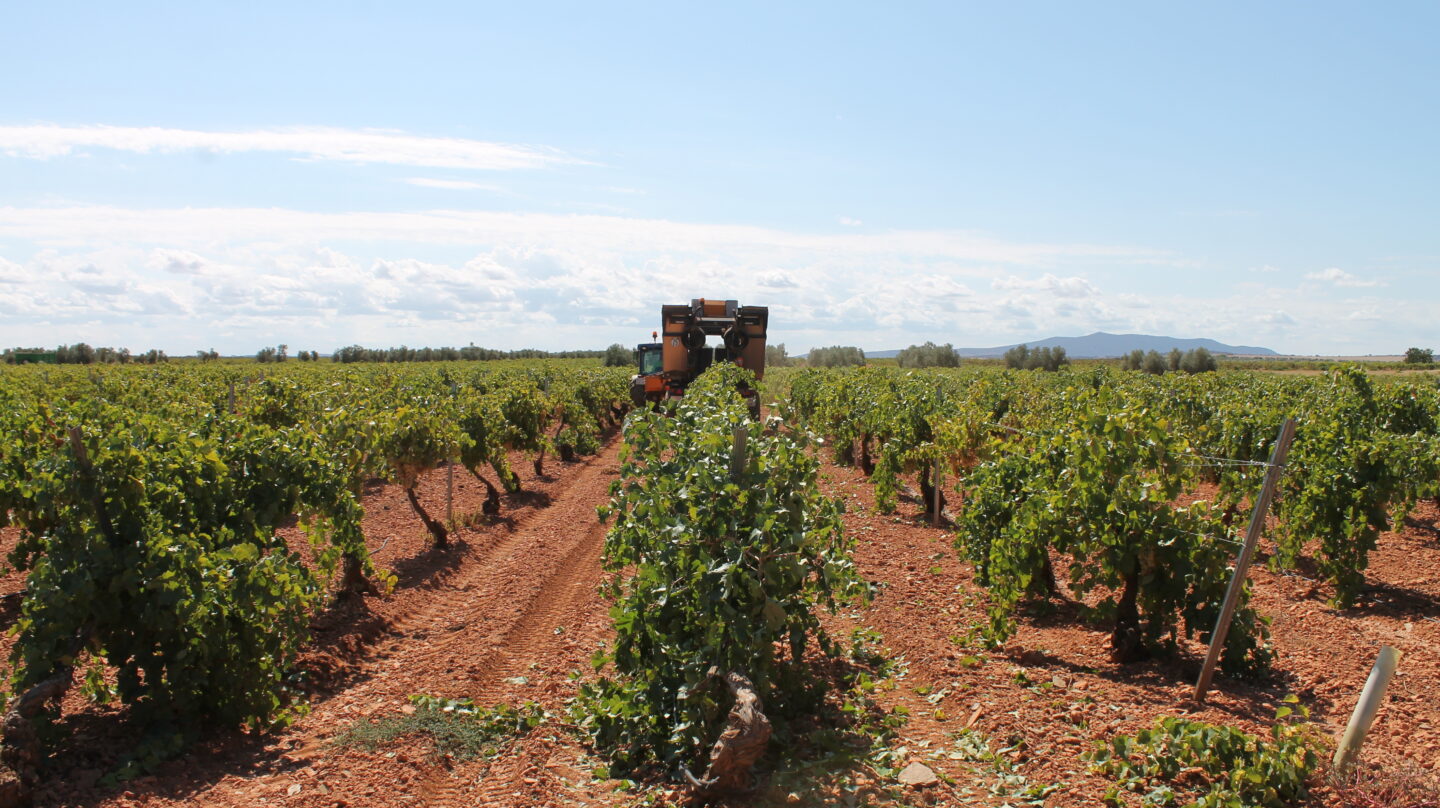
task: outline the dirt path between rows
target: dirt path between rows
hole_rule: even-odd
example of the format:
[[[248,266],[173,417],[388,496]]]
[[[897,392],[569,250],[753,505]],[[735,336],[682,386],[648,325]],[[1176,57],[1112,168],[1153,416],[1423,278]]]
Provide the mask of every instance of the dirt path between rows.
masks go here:
[[[531,700],[555,711],[574,692],[568,673],[584,667],[609,630],[606,605],[597,592],[604,530],[595,512],[618,473],[619,438],[613,436],[599,455],[570,465],[551,460],[546,474],[530,486],[529,506],[505,512],[505,518],[457,531],[448,550],[429,550],[416,557],[391,559],[404,585],[406,574],[422,581],[386,600],[375,600],[362,616],[335,616],[336,631],[349,634],[350,659],[322,635],[316,641],[342,658],[328,661],[337,689],[314,698],[312,711],[286,730],[259,737],[224,738],[198,748],[117,792],[97,792],[90,800],[59,791],[41,795],[40,805],[158,806],[171,805],[423,806],[504,805],[526,802],[539,782],[524,755],[508,755],[493,765],[436,758],[421,739],[405,740],[374,753],[333,746],[335,736],[357,723],[404,710],[410,695],[420,693],[449,698],[472,698],[482,706]],[[414,516],[391,502],[400,494],[376,491],[366,511],[389,512],[392,526]],[[440,470],[421,489],[432,493],[445,490]],[[475,498],[480,486],[465,473]],[[522,746],[531,747],[543,739],[529,738]],[[356,624],[370,624],[368,632],[357,632]],[[367,519],[367,537],[377,531]],[[397,526],[412,535],[415,525]]]

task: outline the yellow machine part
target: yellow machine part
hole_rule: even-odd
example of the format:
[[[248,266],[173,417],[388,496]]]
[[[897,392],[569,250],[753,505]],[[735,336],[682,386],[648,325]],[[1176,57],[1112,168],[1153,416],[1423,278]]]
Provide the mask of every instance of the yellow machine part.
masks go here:
[[[688,368],[688,352],[683,343],[683,336],[689,320],[690,307],[682,305],[664,305],[662,309],[662,371],[667,372],[685,372]]]

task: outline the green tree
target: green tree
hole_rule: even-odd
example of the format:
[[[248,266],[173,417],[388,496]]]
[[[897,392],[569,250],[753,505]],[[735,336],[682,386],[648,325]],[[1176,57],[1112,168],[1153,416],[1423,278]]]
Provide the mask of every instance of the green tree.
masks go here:
[[[1404,362],[1408,364],[1429,364],[1433,363],[1434,359],[1433,349],[1424,349],[1416,347],[1412,347],[1406,350]]]
[[[860,348],[851,346],[832,346],[824,348],[815,348],[810,351],[807,360],[809,365],[813,367],[837,367],[865,365],[865,355]]]
[[[924,345],[913,345],[901,351],[897,357],[897,363],[900,367],[909,368],[936,367],[957,367],[960,363],[960,357],[951,344],[938,345],[931,341],[927,341]]]
[[[766,351],[765,360],[767,367],[788,367],[790,364],[790,359],[787,354],[786,347],[782,342],[778,344],[766,345]]]
[[[1007,368],[1016,369],[1026,369],[1030,351],[1026,344],[1021,344],[1008,349],[1003,356]]]
[[[635,364],[634,351],[619,343],[613,343],[604,351],[603,363],[604,367],[622,367]]]
[[[1198,347],[1184,354],[1179,368],[1186,373],[1193,374],[1216,371],[1217,363],[1213,354],[1203,347]]]

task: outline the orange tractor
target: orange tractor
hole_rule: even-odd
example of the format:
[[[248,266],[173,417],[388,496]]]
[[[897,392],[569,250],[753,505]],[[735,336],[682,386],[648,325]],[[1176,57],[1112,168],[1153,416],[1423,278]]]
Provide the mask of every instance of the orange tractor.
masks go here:
[[[732,362],[753,372],[757,379],[763,378],[765,359],[765,343],[768,321],[768,307],[740,306],[733,300],[715,300],[699,298],[686,305],[664,305],[661,310],[662,330],[651,335],[662,341],[637,345],[636,353],[639,369],[631,383],[631,396],[636,406],[657,405],[664,400],[682,397],[688,384],[713,363]],[[758,392],[747,388],[740,390],[746,399],[752,415],[758,419],[760,408]],[[712,346],[707,343],[709,336],[719,336],[720,344]]]

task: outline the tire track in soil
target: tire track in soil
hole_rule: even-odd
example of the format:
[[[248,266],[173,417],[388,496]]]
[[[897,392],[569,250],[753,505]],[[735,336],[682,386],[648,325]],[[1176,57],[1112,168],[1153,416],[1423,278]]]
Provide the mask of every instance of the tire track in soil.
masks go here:
[[[485,707],[499,701],[502,695],[517,688],[511,682],[529,666],[543,660],[561,644],[556,628],[603,606],[597,592],[601,577],[600,561],[604,532],[594,508],[606,499],[610,482],[618,476],[618,438],[603,450],[549,506],[526,515],[511,532],[473,561],[469,561],[421,611],[401,621],[397,629],[413,641],[386,660],[387,673],[376,677],[374,688],[358,687],[357,698],[369,701],[385,690],[399,698],[418,691],[452,697],[467,695]],[[465,804],[502,805],[510,787],[519,783],[526,768],[521,761],[501,757],[482,781],[487,795],[478,801],[465,799],[469,784],[444,767],[429,768],[416,792],[425,805],[443,808]]]
[[[415,612],[396,618],[391,632],[408,644],[376,655],[385,670],[400,669],[403,673],[379,676],[352,689],[349,695],[363,697],[368,684],[390,687],[416,679],[416,674],[430,674],[434,665],[412,663],[451,659],[450,670],[469,659],[470,679],[481,677],[490,660],[476,648],[504,643],[506,635],[518,629],[535,605],[542,596],[556,587],[555,576],[574,576],[568,568],[582,562],[593,562],[596,583],[599,578],[598,560],[603,531],[594,509],[607,497],[609,481],[617,475],[618,439],[591,460],[562,495],[546,507],[523,514],[497,543],[474,549],[461,567],[433,587],[434,596]],[[587,540],[595,543],[587,557]],[[461,656],[445,653],[455,648]]]
[[[602,576],[600,562],[605,528],[596,520],[587,529],[568,521],[576,541],[554,566],[544,572],[543,579],[514,622],[484,651],[477,653],[473,645],[474,638],[458,631],[436,646],[436,654],[463,654],[477,661],[467,669],[471,679],[466,694],[485,707],[500,703],[506,693],[518,689],[513,681],[526,672],[528,665],[544,659],[557,642],[556,629],[577,616],[589,614],[601,605],[597,592]],[[507,755],[497,759],[481,780],[481,793],[467,802],[464,793],[467,785],[442,767],[430,771],[418,791],[425,805],[443,808],[464,804],[501,805],[511,796],[528,770],[520,759]],[[528,565],[533,561],[522,553],[503,560]],[[588,506],[594,520],[592,502],[578,499],[582,506]],[[570,513],[555,514],[557,520],[571,520]],[[526,574],[534,575],[533,567]]]
[[[543,658],[548,650],[555,645],[556,628],[567,622],[567,616],[588,615],[603,606],[597,594],[602,575],[601,558],[605,530],[598,520],[576,546],[559,573],[547,588],[555,595],[543,600],[525,614],[507,635],[491,661],[491,668],[476,681],[473,696],[478,704],[490,704],[498,701],[508,682],[518,676],[526,663]],[[501,805],[505,799],[513,794],[532,766],[523,766],[517,757],[508,755],[496,762],[496,770],[486,774],[481,781],[477,805]],[[431,802],[445,808],[458,802]]]

